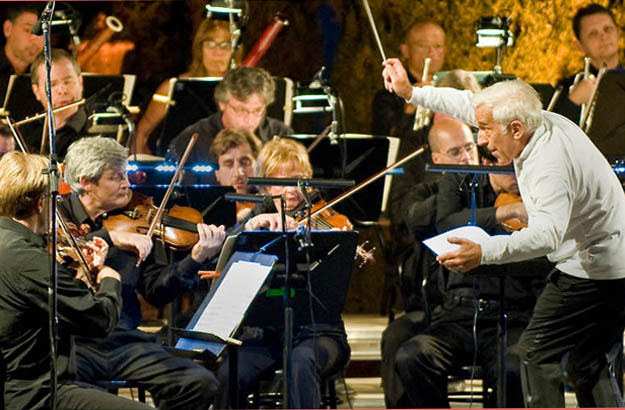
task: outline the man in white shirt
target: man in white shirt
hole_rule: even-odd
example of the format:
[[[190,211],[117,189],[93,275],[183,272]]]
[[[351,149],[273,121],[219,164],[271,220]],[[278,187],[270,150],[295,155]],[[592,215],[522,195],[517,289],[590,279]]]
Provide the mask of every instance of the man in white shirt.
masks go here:
[[[606,356],[612,347],[622,341],[625,310],[625,200],[622,187],[607,161],[582,131],[574,124],[560,115],[542,111],[540,99],[531,87],[519,80],[498,83],[474,95],[470,92],[428,87],[412,87],[399,60],[391,58],[385,62],[384,77],[386,87],[412,103],[445,113],[478,126],[478,144],[487,146],[502,164],[513,160],[520,191],[528,214],[528,227],[509,236],[498,236],[479,244],[460,238],[450,238],[450,242],[459,245],[458,250],[437,256],[438,261],[449,269],[466,272],[482,264],[499,264],[515,262],[546,255],[556,266],[535,308],[531,321],[520,340],[518,347],[524,367],[524,396],[529,407],[564,407],[561,371],[557,368],[568,352],[567,372],[574,387],[580,407],[622,406],[622,400],[609,375]]]

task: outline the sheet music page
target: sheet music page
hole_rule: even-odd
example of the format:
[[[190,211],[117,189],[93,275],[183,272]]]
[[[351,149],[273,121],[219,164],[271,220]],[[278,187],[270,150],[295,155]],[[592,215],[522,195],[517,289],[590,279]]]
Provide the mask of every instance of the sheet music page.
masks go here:
[[[479,244],[485,243],[491,236],[479,226],[468,225],[456,228],[443,233],[425,240],[423,242],[431,251],[437,255],[444,253],[453,251],[459,248],[459,245],[449,243],[447,239],[450,237],[458,237],[467,239]]]
[[[238,261],[233,263],[209,303],[192,330],[213,334],[222,338],[229,337],[241,320],[246,309],[253,300],[273,267],[246,261]]]

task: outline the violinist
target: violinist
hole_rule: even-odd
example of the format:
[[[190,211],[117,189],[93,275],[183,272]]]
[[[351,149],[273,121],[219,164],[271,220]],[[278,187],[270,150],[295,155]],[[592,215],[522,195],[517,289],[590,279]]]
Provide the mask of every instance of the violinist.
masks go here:
[[[50,257],[45,241],[49,223],[48,177],[41,172],[48,167],[47,159],[38,155],[10,152],[0,159],[0,249],[0,350],[3,360],[3,396],[0,401],[5,409],[48,409],[50,394],[50,352],[48,308]],[[121,312],[121,286],[119,273],[104,264],[108,248],[102,246],[90,248],[94,251],[90,268],[97,270],[98,289],[94,294],[83,280],[85,272],[80,272],[75,276],[62,265],[58,265],[58,285],[57,289],[59,332],[57,343],[57,408],[88,409],[149,409],[146,405],[93,389],[88,389],[74,382],[72,337],[104,337],[114,329]]]
[[[293,382],[289,394],[288,408],[301,409],[320,408],[320,382],[321,378],[335,374],[342,370],[351,355],[342,322],[340,323],[323,323],[295,328],[292,355]],[[281,333],[273,329],[252,329],[246,328],[240,336],[245,342],[238,350],[239,369],[238,367],[240,402],[252,391],[259,377],[268,370],[279,368],[282,362],[282,352]],[[258,157],[258,174],[265,177],[306,178],[312,177],[312,168],[305,146],[293,140],[276,138],[264,145]],[[260,229],[281,230],[280,215],[275,209],[268,209],[268,213],[258,215],[249,220],[245,226],[249,229]],[[270,187],[267,191],[273,195],[283,195],[288,213],[295,210],[304,199],[294,187]],[[215,408],[225,408],[227,401],[228,359],[227,356],[217,372],[220,383],[220,393]],[[294,218],[287,215],[287,228],[292,229],[295,225]],[[275,206],[280,209],[279,203]]]
[[[107,262],[121,273],[122,281],[122,313],[117,326],[108,337],[76,339],[78,381],[91,382],[102,380],[126,380],[144,385],[151,394],[159,409],[207,409],[217,391],[217,381],[211,372],[190,360],[174,357],[155,341],[154,337],[137,329],[141,321],[141,312],[137,294],[141,294],[148,302],[156,306],[162,306],[173,300],[179,293],[190,290],[197,284],[199,272],[208,258],[217,253],[224,238],[224,228],[197,224],[199,239],[185,258],[178,262],[169,263],[161,241],[155,241],[143,234],[113,231],[103,229],[103,219],[112,214],[119,213],[129,201],[132,194],[126,173],[128,151],[111,138],[94,137],[80,139],[72,144],[68,150],[65,162],[65,177],[73,193],[61,203],[59,208],[68,220],[79,227],[86,227],[109,243],[110,249]]]
[[[259,153],[261,146],[260,140],[248,130],[239,128],[240,129],[224,129],[217,134],[210,148],[212,154],[217,160],[219,167],[215,172],[215,176],[219,184],[223,186],[232,186],[239,194],[247,194],[252,192],[252,188],[246,184],[246,178],[254,176],[256,169],[256,159]],[[241,202],[237,202],[237,212],[236,219],[239,221],[249,214],[252,208],[249,203]]]

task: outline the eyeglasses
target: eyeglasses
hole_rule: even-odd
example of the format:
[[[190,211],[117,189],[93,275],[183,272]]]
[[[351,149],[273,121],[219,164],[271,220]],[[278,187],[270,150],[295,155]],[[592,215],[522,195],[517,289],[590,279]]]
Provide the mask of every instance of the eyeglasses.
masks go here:
[[[472,143],[468,143],[465,145],[460,147],[456,147],[448,149],[444,154],[448,156],[449,157],[456,158],[460,157],[464,152],[469,153],[473,150],[474,150],[476,146],[476,142],[470,142]]]
[[[231,108],[236,114],[241,115],[249,115],[257,117],[261,116],[264,114],[266,107],[264,106],[259,107],[252,109],[248,109],[244,107],[240,107],[234,106],[230,101],[226,104],[231,107]]]
[[[232,48],[232,45],[230,41],[217,42],[215,41],[210,40],[207,40],[203,41],[203,47],[210,49],[214,49],[218,47],[223,50],[228,50]]]

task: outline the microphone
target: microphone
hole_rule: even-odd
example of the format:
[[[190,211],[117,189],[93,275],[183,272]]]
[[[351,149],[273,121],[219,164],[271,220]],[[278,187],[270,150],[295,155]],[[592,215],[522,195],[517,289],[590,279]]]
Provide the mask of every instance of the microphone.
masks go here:
[[[128,128],[129,135],[134,135],[135,129],[135,124],[129,111],[126,106],[121,103],[120,99],[112,98],[112,97],[119,93],[117,92],[110,95],[107,102],[108,106],[106,111],[111,113],[115,113],[119,114],[126,124]]]
[[[246,183],[252,185],[295,186],[302,185],[306,187],[323,188],[349,188],[355,185],[355,180],[333,179],[322,179],[318,178],[312,179],[284,178],[254,177],[248,177]]]
[[[34,35],[39,36],[43,35],[43,26],[44,22],[49,22],[53,14],[54,6],[56,1],[48,1],[44,9],[36,23],[33,26],[31,32]]]
[[[272,199],[271,195],[253,194],[225,193],[224,198],[225,200],[231,202],[246,202],[261,203],[265,203],[270,202]]]

